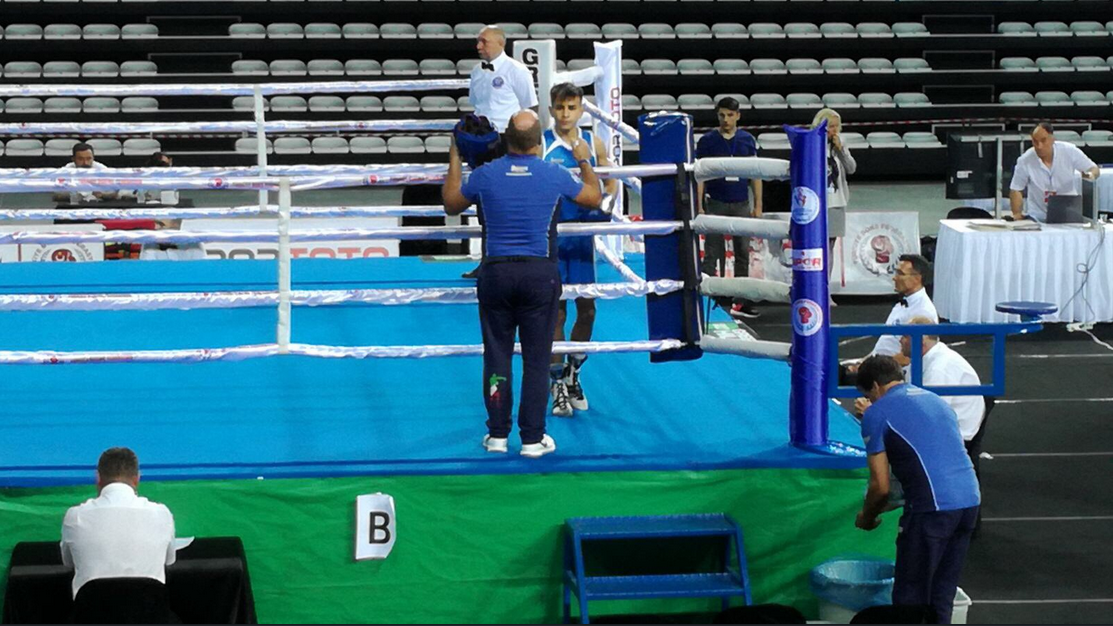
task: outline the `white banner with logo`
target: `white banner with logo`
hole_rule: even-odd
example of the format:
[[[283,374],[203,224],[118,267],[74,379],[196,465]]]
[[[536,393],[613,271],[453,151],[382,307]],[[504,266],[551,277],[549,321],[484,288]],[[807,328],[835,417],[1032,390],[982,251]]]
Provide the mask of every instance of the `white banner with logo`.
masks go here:
[[[613,121],[622,122],[622,39],[605,43],[593,43],[595,65],[602,70],[602,74],[594,84],[596,105],[606,113]],[[606,124],[596,123],[595,130],[607,150],[607,156],[612,165],[617,166],[623,165],[622,135]],[[623,236],[602,237],[605,246],[621,260],[623,257]],[[616,186],[615,213],[623,213],[625,186],[620,182]]]
[[[291,243],[291,258],[305,258],[356,259],[363,258],[399,257],[399,240],[356,240],[350,241]],[[202,245],[208,259],[277,259],[279,246],[274,242],[240,243],[207,242]],[[349,228],[354,229],[395,228],[399,226],[399,218],[305,218],[291,220],[291,229]],[[264,230],[277,233],[277,219],[197,219],[183,221],[181,230]]]
[[[55,244],[12,244],[0,245],[0,263],[27,262],[83,262],[104,260],[104,243],[59,243]],[[105,230],[102,224],[64,224],[60,225],[44,224],[10,225],[0,227],[0,232],[95,232]]]
[[[920,253],[919,216],[914,212],[856,212],[848,211],[846,215],[846,235],[836,241],[832,262],[833,268],[830,285],[831,294],[869,295],[889,294],[893,292],[892,277],[900,256],[904,254],[916,254]],[[777,240],[751,239],[749,270],[750,277],[791,283],[793,263],[808,265],[822,262],[813,254],[794,254],[790,239]],[[789,213],[766,214],[766,218],[788,220]]]
[[[357,511],[355,541],[355,560],[375,559],[379,560],[386,559],[394,547],[397,531],[395,506],[393,498],[389,495],[380,493],[357,496]]]

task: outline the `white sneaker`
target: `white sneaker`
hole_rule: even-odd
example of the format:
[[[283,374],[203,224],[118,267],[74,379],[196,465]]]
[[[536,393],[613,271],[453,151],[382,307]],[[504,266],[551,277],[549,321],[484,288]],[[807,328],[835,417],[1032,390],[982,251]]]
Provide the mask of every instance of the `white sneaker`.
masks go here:
[[[492,437],[488,434],[483,437],[482,444],[488,453],[508,453],[508,438],[496,438]]]
[[[530,458],[538,458],[546,454],[553,453],[556,449],[555,441],[550,436],[545,434],[540,442],[532,444],[524,444],[520,452],[521,455]]]
[[[568,387],[564,382],[558,382],[551,385],[551,395],[553,399],[552,406],[552,415],[560,417],[571,417],[573,414],[573,407],[570,401]]]
[[[564,380],[566,386],[570,405],[572,409],[580,411],[587,411],[589,408],[589,404],[580,382],[580,375],[576,369],[572,369],[570,376]]]

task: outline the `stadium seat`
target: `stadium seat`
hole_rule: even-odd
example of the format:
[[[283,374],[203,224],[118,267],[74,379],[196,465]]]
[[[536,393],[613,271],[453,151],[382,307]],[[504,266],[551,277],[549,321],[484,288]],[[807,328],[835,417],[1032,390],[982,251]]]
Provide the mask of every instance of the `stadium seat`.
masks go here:
[[[258,141],[256,137],[244,137],[236,140],[234,147],[235,152],[241,154],[258,154]],[[267,139],[265,141],[267,154],[274,154],[274,149],[273,140]]]
[[[1107,106],[1109,103],[1100,91],[1085,90],[1083,91],[1075,91],[1071,93],[1071,100],[1078,106]]]
[[[760,58],[762,59],[753,59],[750,63],[750,68],[752,73],[758,75],[779,74],[783,74],[787,73],[787,69],[785,63],[778,59]]]
[[[637,95],[622,95],[622,107],[624,111],[634,111],[634,112],[642,110],[642,105],[641,100]]]
[[[847,92],[832,92],[823,94],[822,100],[825,106],[836,109],[855,109],[860,107],[860,103],[855,95]]]
[[[81,75],[84,77],[115,77],[120,75],[120,66],[116,63],[112,61],[87,61],[81,65]]]
[[[749,37],[748,29],[743,25],[739,23],[716,23],[712,25],[712,33],[715,38],[726,39],[736,39]]]
[[[714,67],[711,61],[704,59],[681,59],[677,64],[677,69],[681,75],[710,75],[715,73]]]
[[[311,96],[308,100],[307,106],[309,111],[314,112],[341,112],[345,111],[346,105],[344,100],[341,96],[327,95],[319,95],[315,96]]]
[[[1103,58],[1096,56],[1076,56],[1071,59],[1071,63],[1076,71],[1109,71],[1110,67]]]
[[[457,108],[461,113],[465,113],[474,111],[474,107],[469,100],[467,95],[457,97]]]
[[[564,28],[560,24],[548,22],[533,23],[528,26],[528,31],[530,39],[564,39],[565,35]]]
[[[1069,95],[1062,91],[1049,90],[1036,92],[1035,99],[1040,106],[1073,106],[1074,104]]]
[[[622,74],[627,75],[641,75],[641,70],[640,65],[636,60],[630,59],[622,59]]]
[[[1041,72],[1063,72],[1074,71],[1074,67],[1071,62],[1067,58],[1059,56],[1046,56],[1036,58],[1036,65]]]
[[[419,72],[419,64],[415,61],[411,59],[388,59],[383,62],[382,67],[383,74],[389,76],[416,76]]]
[[[347,97],[345,101],[347,111],[352,112],[383,112],[383,103],[381,98],[377,96],[357,95]]]
[[[753,107],[750,100],[746,95],[739,93],[720,93],[713,96],[713,100],[717,103],[724,98],[728,97],[733,98],[738,101],[741,109],[749,109]]]
[[[807,22],[793,22],[785,25],[784,28],[785,35],[789,38],[818,38],[822,37],[820,29],[816,24]]]
[[[10,139],[5,146],[5,155],[12,157],[32,157],[43,156],[44,150],[43,142],[37,139]]]
[[[864,38],[891,38],[895,35],[890,26],[884,23],[876,22],[863,22],[856,25],[856,30],[859,37]]]
[[[340,39],[342,36],[342,28],[335,23],[316,22],[307,24],[304,29],[304,35],[306,39]]]
[[[151,61],[134,60],[136,61],[126,61],[121,64],[119,70],[121,76],[152,76],[157,75],[158,71],[157,65]]]
[[[1079,147],[1085,147],[1086,143],[1082,137],[1077,131],[1066,129],[1056,129],[1055,136],[1055,141],[1063,141],[1071,143]]]
[[[266,30],[267,38],[274,39],[301,39],[305,38],[305,33],[303,28],[300,24],[283,22],[281,23],[274,23],[267,25]]]
[[[424,143],[426,152],[434,154],[446,154],[449,152],[451,141],[451,137],[447,135],[433,135],[425,138]]]
[[[327,137],[317,137],[312,139],[311,144],[311,151],[315,154],[349,154],[349,146],[348,142],[345,138],[336,136],[329,136]]]
[[[644,39],[672,39],[676,37],[674,30],[671,25],[662,23],[645,23],[638,27],[640,37]]]
[[[916,22],[897,22],[892,25],[892,30],[894,35],[899,38],[904,37],[923,37],[930,36],[930,33],[924,24]]]
[[[343,76],[345,73],[345,66],[341,61],[334,59],[311,59],[307,65],[307,71],[310,76]]]
[[[770,93],[756,93],[751,96],[750,101],[754,109],[780,109],[787,108],[787,102],[783,95]]]
[[[1018,91],[1006,91],[999,94],[999,101],[1002,105],[1011,106],[1033,106],[1037,104],[1036,100],[1032,94],[1028,92]]]
[[[447,59],[423,59],[419,64],[419,71],[421,75],[430,76],[455,76],[457,72],[456,64]]]
[[[473,68],[481,62],[481,60],[476,58],[477,59],[462,59],[456,62],[456,72],[461,75],[465,76],[469,76]]]
[[[715,103],[709,95],[703,94],[682,94],[677,99],[678,105],[681,110],[713,110],[715,107]]]
[[[904,148],[905,144],[901,136],[894,132],[884,131],[878,131],[876,132],[871,132],[866,135],[866,139],[871,149],[884,148]]]
[[[1010,71],[1017,71],[1032,72],[1039,71],[1035,61],[1027,57],[1005,57],[1000,60],[999,66],[1001,70]]]
[[[641,62],[641,72],[647,75],[676,75],[678,72],[676,64],[672,61],[667,59],[646,59]]]
[[[76,139],[48,139],[45,144],[45,148],[44,152],[45,156],[72,157],[72,147],[80,142]]]
[[[86,141],[89,145],[93,147],[94,153],[99,157],[113,157],[122,155],[122,145],[119,140],[107,138],[94,138]]]
[[[894,95],[894,102],[898,108],[905,108],[928,107],[932,105],[929,99],[925,94],[916,92],[902,92]]]
[[[894,73],[895,69],[893,64],[890,60],[883,58],[863,58],[858,61],[859,70],[863,73],[868,73],[872,74],[881,73]]]
[[[507,39],[523,39],[528,37],[528,29],[524,24],[516,22],[498,22],[497,25],[505,32]]]
[[[862,108],[891,108],[896,107],[893,98],[889,94],[876,92],[866,92],[858,95],[858,102]]]
[[[151,138],[130,138],[123,141],[122,148],[122,154],[126,156],[146,156],[161,151],[161,145],[158,140]]]
[[[713,63],[713,68],[717,74],[729,75],[750,74],[750,69],[748,63],[741,59],[716,59]]]
[[[381,137],[367,136],[352,137],[349,141],[349,145],[350,151],[354,154],[385,154],[387,151],[386,141]]]
[[[69,61],[50,61],[43,64],[42,72],[44,77],[60,78],[65,77],[76,77],[80,76],[81,68],[77,62]]]
[[[1113,147],[1113,131],[1107,130],[1088,130],[1082,132],[1082,137],[1088,146],[1095,147]]]
[[[789,150],[790,146],[787,134],[780,132],[768,132],[766,133],[760,133],[756,138],[761,149],[766,150]]]
[[[850,58],[828,58],[822,60],[822,67],[825,73],[832,74],[855,74],[859,72],[858,64]]]
[[[791,109],[816,109],[823,108],[824,104],[823,100],[816,94],[812,93],[791,93],[786,98],[787,105]]]
[[[145,113],[157,111],[159,108],[159,103],[157,99],[153,97],[137,96],[123,98],[121,102],[121,111],[124,113]]]
[[[573,59],[567,62],[567,71],[576,71],[590,67],[595,64],[592,59]]]
[[[9,61],[3,65],[3,75],[10,78],[38,78],[42,76],[44,67],[37,62],[31,61]]]
[[[379,34],[382,39],[415,39],[417,36],[417,30],[414,24],[393,22],[395,23],[383,23],[379,28]]]
[[[899,58],[894,61],[894,69],[899,73],[931,72],[930,64],[924,59],[920,58]]]
[[[411,136],[394,136],[387,139],[387,152],[395,154],[420,154],[425,152],[423,140],[419,137]]]
[[[1007,36],[1036,36],[1036,32],[1032,25],[1026,22],[1014,21],[1005,21],[998,24],[998,33]]]
[[[422,23],[417,26],[417,35],[419,39],[453,39],[456,35],[453,27],[446,23]]]
[[[820,30],[824,38],[856,38],[858,34],[857,30],[853,25],[846,22],[828,22],[820,25]]]
[[[269,67],[271,74],[275,76],[305,76],[308,71],[306,63],[304,61],[293,59],[279,59],[270,62]]]
[[[35,24],[9,24],[4,30],[4,37],[13,40],[38,40],[43,38],[43,27]]]
[[[307,101],[304,97],[296,95],[277,95],[270,98],[270,105],[272,110],[276,112],[304,112],[308,111],[308,105]]]
[[[266,27],[258,23],[237,23],[229,26],[229,37],[240,39],[261,39],[265,38],[267,34]]]
[[[642,97],[642,101],[643,109],[647,111],[672,110],[677,110],[678,106],[676,98],[670,95],[664,94],[647,94]]]
[[[74,24],[49,24],[44,29],[44,39],[73,40],[80,39],[82,35],[82,28]]]
[[[565,26],[565,35],[570,39],[601,39],[603,36],[602,30],[598,25],[590,23],[570,23]]]
[[[1034,28],[1038,36],[1044,37],[1051,36],[1060,37],[1072,35],[1071,29],[1066,23],[1059,21],[1039,21],[1034,24]]]
[[[785,34],[783,29],[779,24],[771,23],[751,23],[748,29],[749,36],[752,38],[760,38],[764,39],[771,38],[784,38]]]
[[[823,71],[821,63],[818,60],[809,58],[794,58],[788,60],[785,64],[787,71],[791,74],[821,74]]]
[[[639,38],[639,31],[635,25],[628,23],[606,23],[600,28],[604,39],[635,39]]]
[[[380,35],[380,31],[376,25],[368,23],[348,23],[343,25],[342,30],[342,37],[350,39],[377,39]]]
[[[233,75],[252,76],[265,76],[269,75],[269,66],[265,61],[257,60],[237,60],[232,63],[231,68]]]
[[[115,40],[120,39],[121,34],[121,30],[119,26],[112,24],[86,24],[82,30],[82,37],[87,40]]]
[[[43,110],[47,114],[74,114],[81,113],[83,106],[81,99],[73,97],[50,97],[45,100]]]
[[[309,139],[302,137],[277,137],[274,141],[274,150],[276,154],[294,154],[301,155],[310,154],[312,151],[311,143]]]
[[[424,96],[420,98],[419,105],[422,112],[444,112],[453,113],[457,111],[456,99],[449,96],[441,96],[434,95],[430,96]]]
[[[675,33],[678,39],[708,39],[712,38],[712,33],[711,29],[708,25],[701,23],[681,23],[676,25]]]
[[[381,63],[377,60],[361,59],[352,59],[345,62],[345,73],[350,76],[382,75],[383,71]]]
[[[843,131],[839,134],[844,145],[852,150],[859,149],[868,149],[870,145],[863,134],[856,132]]]
[[[233,110],[238,111],[246,111],[253,112],[255,105],[253,96],[239,96],[233,98],[232,103]],[[263,102],[263,111],[270,111],[270,103],[264,97]]]
[[[416,112],[420,111],[420,102],[415,96],[386,96],[383,101],[385,112]]]
[[[125,24],[121,30],[121,37],[124,39],[150,39],[157,38],[159,34],[159,30],[157,26],[153,24],[140,24]]]

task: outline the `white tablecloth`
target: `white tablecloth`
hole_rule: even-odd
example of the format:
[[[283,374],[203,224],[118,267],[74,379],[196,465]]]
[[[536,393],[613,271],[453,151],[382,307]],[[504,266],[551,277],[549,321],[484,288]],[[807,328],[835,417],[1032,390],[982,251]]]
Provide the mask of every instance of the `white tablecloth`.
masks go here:
[[[939,315],[955,322],[993,322],[1016,321],[1016,317],[997,313],[994,306],[999,302],[1016,300],[1050,302],[1061,308],[1057,315],[1046,317],[1048,321],[1113,322],[1113,225],[1106,225],[1102,230],[1084,229],[1075,225],[1042,225],[1042,230],[1030,232],[972,230],[968,220],[942,220],[940,226],[935,263],[935,282],[934,299]],[[1088,280],[1083,270],[1088,264],[1091,268]]]

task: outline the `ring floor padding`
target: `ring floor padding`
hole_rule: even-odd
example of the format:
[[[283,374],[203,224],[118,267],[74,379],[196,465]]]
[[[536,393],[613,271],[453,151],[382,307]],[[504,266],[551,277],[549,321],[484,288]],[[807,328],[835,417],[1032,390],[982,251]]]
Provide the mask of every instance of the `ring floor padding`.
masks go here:
[[[592,355],[582,374],[591,409],[570,419],[548,418],[558,452],[538,460],[519,458],[516,430],[509,455],[488,454],[480,447],[484,418],[479,357],[408,360],[331,360],[285,356],[234,363],[4,366],[0,386],[5,405],[0,421],[0,487],[88,483],[99,453],[109,446],[130,446],[140,455],[145,479],[339,476],[385,474],[457,474],[735,468],[852,468],[865,466],[863,459],[819,455],[791,448],[788,443],[789,365],[713,354],[692,362],[650,364],[647,354]],[[216,347],[274,342],[276,313],[270,308],[180,311],[0,312],[0,350],[111,350]],[[4,265],[0,271],[1,293],[78,293],[274,289],[276,263],[261,261],[205,261]],[[411,306],[357,306],[294,308],[293,342],[342,345],[478,344],[480,338],[476,305],[423,304]],[[468,286],[459,276],[475,263],[404,259],[294,261],[294,289]],[[599,301],[595,341],[646,339],[646,304],[641,298]],[[855,420],[832,403],[831,439],[862,445]],[[611,267],[599,265],[601,282],[622,280]],[[641,273],[641,257],[627,259]]]

